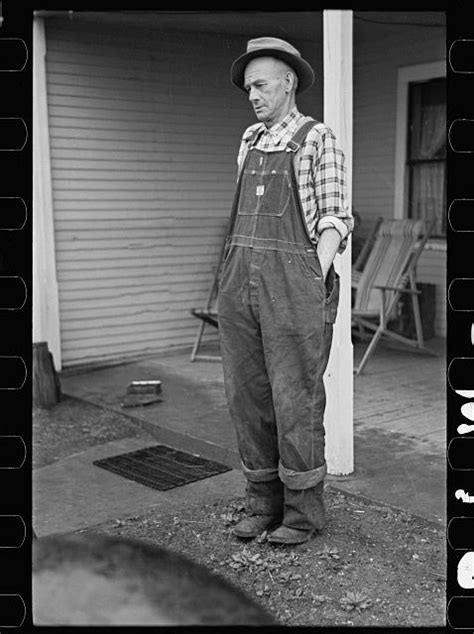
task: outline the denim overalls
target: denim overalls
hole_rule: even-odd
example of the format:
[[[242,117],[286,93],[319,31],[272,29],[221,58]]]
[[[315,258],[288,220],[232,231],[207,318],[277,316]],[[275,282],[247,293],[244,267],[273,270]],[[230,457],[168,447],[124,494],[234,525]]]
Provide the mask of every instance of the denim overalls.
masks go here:
[[[300,529],[321,528],[324,524],[323,480],[326,473],[323,416],[326,402],[323,377],[328,361],[339,296],[339,278],[332,265],[324,284],[315,245],[310,239],[299,196],[294,164],[294,155],[316,122],[312,120],[304,122],[283,151],[264,152],[255,148],[257,134],[250,140],[247,154],[241,170],[234,199],[218,298],[218,315],[226,394],[231,418],[235,426],[244,475],[247,480],[247,511],[252,514],[283,514],[283,524]]]

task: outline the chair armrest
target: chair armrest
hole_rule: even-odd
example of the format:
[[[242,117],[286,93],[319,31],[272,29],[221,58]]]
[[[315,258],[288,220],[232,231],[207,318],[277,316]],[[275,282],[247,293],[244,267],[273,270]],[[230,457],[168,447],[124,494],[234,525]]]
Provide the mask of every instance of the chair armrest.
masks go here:
[[[382,290],[391,290],[406,293],[413,294],[421,294],[421,291],[409,289],[407,288],[390,286],[374,285],[374,288],[378,288]]]
[[[357,288],[359,284],[362,274],[360,271],[355,270],[352,267],[351,272],[351,284],[352,288]]]

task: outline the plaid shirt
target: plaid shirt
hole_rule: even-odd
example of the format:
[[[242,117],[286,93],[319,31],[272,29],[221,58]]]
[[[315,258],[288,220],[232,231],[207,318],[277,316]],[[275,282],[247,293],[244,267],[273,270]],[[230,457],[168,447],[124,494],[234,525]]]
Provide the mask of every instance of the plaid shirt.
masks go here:
[[[328,227],[334,227],[341,234],[341,241],[338,252],[342,254],[347,244],[347,237],[354,225],[352,214],[347,205],[346,192],[345,158],[343,153],[337,146],[334,133],[326,124],[315,122],[315,127],[310,130],[299,153],[299,166],[297,172],[298,189],[309,233],[313,241],[317,244],[319,234]],[[255,147],[265,152],[270,152],[284,149],[302,123],[310,119],[299,113],[296,106],[282,121],[269,128],[260,122],[247,128],[243,135],[238,156],[239,171],[242,166],[248,149],[248,142],[256,130],[262,130]]]

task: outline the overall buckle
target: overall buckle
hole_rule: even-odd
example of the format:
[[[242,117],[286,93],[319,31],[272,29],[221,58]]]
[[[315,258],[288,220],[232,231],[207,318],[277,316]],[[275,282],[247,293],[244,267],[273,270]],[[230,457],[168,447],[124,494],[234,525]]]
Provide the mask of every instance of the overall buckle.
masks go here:
[[[299,150],[300,146],[301,145],[297,143],[292,140],[289,140],[286,147],[286,151],[291,152],[296,152]]]

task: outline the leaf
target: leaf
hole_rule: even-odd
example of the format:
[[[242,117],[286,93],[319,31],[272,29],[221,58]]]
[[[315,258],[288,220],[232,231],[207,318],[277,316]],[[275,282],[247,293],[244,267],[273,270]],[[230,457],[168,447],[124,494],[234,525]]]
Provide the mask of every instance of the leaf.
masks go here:
[[[352,592],[348,591],[345,596],[341,598],[340,602],[343,608],[349,610],[361,609],[362,610],[367,609],[371,605],[371,601],[367,594],[361,591],[356,591]]]
[[[229,511],[220,515],[220,518],[225,521],[223,522],[227,525],[234,523],[237,519],[237,515],[234,513]]]
[[[231,556],[234,561],[235,562],[236,562],[240,565],[247,565],[247,562],[246,557],[239,553],[238,554],[234,554]]]
[[[282,573],[277,576],[278,580],[282,583],[286,583],[289,579],[288,573]]]
[[[315,602],[322,603],[326,601],[326,597],[322,595],[312,595],[312,600]]]
[[[322,551],[317,551],[317,554],[323,559],[329,560],[330,559],[340,559],[339,552],[339,550],[335,547],[329,547],[325,545]]]

